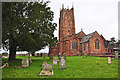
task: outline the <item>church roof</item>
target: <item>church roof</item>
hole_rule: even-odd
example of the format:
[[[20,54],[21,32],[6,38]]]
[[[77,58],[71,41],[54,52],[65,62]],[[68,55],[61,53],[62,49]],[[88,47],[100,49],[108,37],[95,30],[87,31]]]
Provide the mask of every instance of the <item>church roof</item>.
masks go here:
[[[91,33],[82,37],[82,39],[80,43],[82,43],[86,42],[91,38],[94,33],[95,32]]]
[[[64,37],[65,40],[67,37],[70,37],[74,34],[70,34],[70,35]]]

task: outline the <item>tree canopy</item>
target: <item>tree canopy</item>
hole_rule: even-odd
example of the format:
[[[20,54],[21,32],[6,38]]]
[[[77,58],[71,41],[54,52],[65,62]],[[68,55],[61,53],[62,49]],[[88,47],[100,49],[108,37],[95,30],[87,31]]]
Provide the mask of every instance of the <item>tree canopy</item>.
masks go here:
[[[2,3],[2,35],[2,39],[3,47],[5,47],[10,50],[10,56],[9,61],[11,59],[15,59],[16,50],[21,50],[33,52],[41,49],[45,46],[53,46],[57,42],[57,38],[55,37],[54,36],[54,30],[55,30],[57,25],[53,21],[54,15],[53,10],[52,12],[49,6],[48,8],[48,1],[46,2],[40,1],[42,2],[8,2]]]

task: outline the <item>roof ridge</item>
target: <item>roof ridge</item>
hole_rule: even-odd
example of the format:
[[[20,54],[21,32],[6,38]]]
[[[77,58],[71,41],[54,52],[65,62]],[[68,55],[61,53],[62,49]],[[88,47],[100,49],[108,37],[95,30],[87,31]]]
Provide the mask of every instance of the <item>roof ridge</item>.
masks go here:
[[[82,39],[80,43],[83,43],[88,41],[92,36],[95,32],[91,32],[93,33],[90,33],[82,37]]]

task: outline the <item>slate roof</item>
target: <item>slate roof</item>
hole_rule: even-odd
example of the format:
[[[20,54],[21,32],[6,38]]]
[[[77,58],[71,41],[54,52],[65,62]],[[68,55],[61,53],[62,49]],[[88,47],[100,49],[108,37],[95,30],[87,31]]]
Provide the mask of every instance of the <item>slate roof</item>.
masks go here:
[[[74,34],[71,34],[65,37],[63,38],[66,39],[68,37],[70,37]]]
[[[91,38],[94,33],[95,32],[91,33],[82,37],[82,39],[80,43],[82,43],[86,42]]]

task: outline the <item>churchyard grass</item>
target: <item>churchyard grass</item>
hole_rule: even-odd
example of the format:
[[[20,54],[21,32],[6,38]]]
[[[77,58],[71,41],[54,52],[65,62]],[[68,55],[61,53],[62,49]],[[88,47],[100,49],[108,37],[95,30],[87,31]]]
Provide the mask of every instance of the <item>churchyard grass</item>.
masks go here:
[[[54,65],[54,76],[39,76],[37,75],[41,72],[42,68],[41,66],[43,62],[43,57],[39,57],[35,58],[32,59],[32,62],[28,68],[21,68],[15,69],[14,66],[20,66],[22,64],[21,59],[24,58],[28,58],[25,56],[23,57],[17,57],[18,60],[13,61],[9,61],[7,62],[11,65],[7,68],[3,68],[2,71],[2,77],[5,78],[117,78],[118,76],[118,61],[120,60],[116,60],[112,58],[112,64],[107,64],[107,58],[103,57],[89,57],[89,56],[84,58],[81,56],[76,56],[66,57],[66,69],[59,69],[59,63],[56,64],[58,65]],[[52,64],[54,62],[51,60],[49,60],[49,57],[46,57],[46,61],[48,64]],[[58,57],[53,57],[56,58],[58,59]]]

